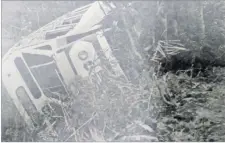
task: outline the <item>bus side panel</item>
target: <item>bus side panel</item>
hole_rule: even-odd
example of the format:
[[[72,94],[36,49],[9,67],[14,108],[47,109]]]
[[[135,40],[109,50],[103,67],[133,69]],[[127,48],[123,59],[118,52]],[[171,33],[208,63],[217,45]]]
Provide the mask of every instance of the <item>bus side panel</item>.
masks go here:
[[[55,60],[58,68],[63,78],[65,83],[68,85],[71,81],[72,80],[75,78],[75,73],[74,73],[70,64],[65,53],[66,52],[60,52],[62,53],[57,53],[55,56]]]
[[[2,80],[5,87],[9,94],[9,95],[13,101],[16,107],[25,121],[28,125],[29,127],[33,127],[33,124],[31,119],[24,108],[17,96],[16,94],[16,90],[20,87],[22,86],[23,87],[26,89],[28,94],[30,94],[29,93],[28,89],[27,89],[25,84],[14,64],[13,60],[8,59],[4,61],[3,60],[2,67]]]
[[[92,43],[84,41],[76,41],[78,42],[74,43],[69,53],[69,55],[72,60],[73,64],[75,67],[77,71],[78,75],[79,75],[84,78],[89,76],[89,73],[91,69],[91,67],[95,65],[97,61],[95,60],[98,58],[94,48],[92,44]],[[97,72],[102,69],[99,67],[95,67],[96,72]]]
[[[120,65],[118,61],[115,56],[114,56],[110,46],[109,45],[106,38],[103,34],[103,32],[98,32],[97,34],[97,38],[101,48],[109,62],[113,70],[117,76],[123,76],[127,81],[127,78],[125,74],[120,66]]]

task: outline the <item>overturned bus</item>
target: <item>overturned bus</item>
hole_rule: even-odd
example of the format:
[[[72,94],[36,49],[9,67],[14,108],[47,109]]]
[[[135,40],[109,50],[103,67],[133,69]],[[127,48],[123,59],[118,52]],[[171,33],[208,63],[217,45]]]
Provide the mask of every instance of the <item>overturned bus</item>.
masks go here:
[[[3,85],[21,115],[29,127],[33,127],[37,126],[40,114],[43,114],[45,106],[57,102],[61,102],[64,97],[61,96],[67,96],[68,89],[68,85],[75,76],[79,76],[83,78],[88,77],[90,73],[90,69],[94,66],[94,73],[103,70],[100,63],[98,50],[99,51],[103,52],[111,67],[115,74],[126,77],[117,59],[113,54],[109,41],[110,36],[104,36],[106,35],[110,35],[110,28],[104,27],[99,23],[117,7],[113,3],[95,2],[75,10],[57,19],[38,30],[19,42],[5,54],[2,60],[2,77]]]

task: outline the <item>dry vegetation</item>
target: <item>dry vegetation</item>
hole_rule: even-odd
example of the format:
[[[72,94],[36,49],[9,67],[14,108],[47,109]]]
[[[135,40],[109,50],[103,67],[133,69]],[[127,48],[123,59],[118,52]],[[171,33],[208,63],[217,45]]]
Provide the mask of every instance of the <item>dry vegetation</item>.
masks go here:
[[[195,41],[191,34],[196,27],[192,25],[188,29],[184,28],[190,22],[186,20],[186,25],[178,20],[181,24],[177,28],[181,35],[181,43],[170,44],[164,39],[169,37],[156,37],[161,34],[160,32],[153,36],[145,33],[147,30],[142,32],[138,38],[140,47],[148,48],[148,53],[143,49],[140,48],[136,51],[130,47],[138,45],[126,45],[122,42],[130,39],[126,39],[117,32],[116,35],[110,35],[117,41],[113,48],[115,55],[117,47],[121,47],[123,53],[128,55],[119,56],[118,60],[125,64],[133,61],[126,69],[130,70],[136,69],[138,76],[131,82],[126,80],[122,77],[115,77],[107,68],[98,74],[94,74],[86,79],[80,79],[78,76],[70,85],[69,101],[57,105],[60,114],[56,114],[50,108],[47,112],[50,119],[55,118],[56,120],[43,130],[41,125],[34,131],[25,134],[24,127],[13,126],[4,131],[3,140],[19,141],[225,141],[225,68],[221,67],[214,67],[214,65],[210,65],[210,69],[205,68],[204,71],[198,70],[198,74],[193,77],[191,73],[197,67],[189,66],[184,68],[179,68],[174,71],[170,68],[166,67],[166,72],[161,70],[160,62],[153,64],[153,61],[160,61],[155,53],[159,52],[161,57],[167,62],[171,62],[170,57],[174,55],[178,55],[181,51],[191,50],[199,48],[206,43],[207,39],[201,45],[201,40]],[[178,16],[181,20],[187,14],[183,8],[185,3],[180,5],[173,3],[176,10],[180,12]],[[160,22],[160,15],[167,14],[172,16],[174,11],[165,11],[161,6],[158,10],[156,21]],[[211,40],[215,43],[210,48],[218,47],[222,54],[225,50],[222,42]],[[135,58],[136,52],[140,52],[143,58],[146,54],[152,58],[150,64],[148,58],[144,58],[140,61]],[[142,37],[152,39],[153,42],[141,42]],[[159,47],[158,40],[164,40],[164,49]],[[162,30],[166,26],[161,23],[161,27],[154,32]],[[201,33],[210,29],[202,30],[202,27],[198,25]],[[138,11],[144,15],[144,8]],[[198,21],[190,13],[192,19],[195,19],[199,23],[202,19]],[[141,19],[136,12],[137,15],[131,15]],[[207,16],[204,20],[211,19]],[[146,19],[141,20],[146,24]],[[203,77],[202,72],[207,72]],[[154,2],[148,4],[154,6]],[[207,27],[209,21],[205,21]],[[120,26],[116,30],[121,31]],[[208,34],[208,38],[213,35]],[[148,23],[147,26],[152,27]],[[186,57],[182,57],[184,61]],[[204,10],[207,10],[207,5]],[[166,27],[171,30],[171,27]]]
[[[224,141],[225,120],[224,107],[224,81],[225,73],[224,68],[214,68],[213,73],[207,78],[198,77],[192,78],[185,74],[175,75],[171,73],[159,77],[151,72],[143,70],[138,84],[132,84],[126,81],[121,77],[111,77],[108,72],[101,73],[101,83],[97,84],[97,80],[93,75],[92,79],[75,79],[71,87],[73,94],[70,95],[70,101],[60,105],[62,112],[61,116],[54,114],[50,117],[57,116],[58,120],[46,129],[39,132],[36,131],[32,134],[24,134],[24,130],[20,127],[21,125],[8,129],[5,133],[15,141],[21,140],[46,141]],[[22,138],[21,134],[25,136]]]

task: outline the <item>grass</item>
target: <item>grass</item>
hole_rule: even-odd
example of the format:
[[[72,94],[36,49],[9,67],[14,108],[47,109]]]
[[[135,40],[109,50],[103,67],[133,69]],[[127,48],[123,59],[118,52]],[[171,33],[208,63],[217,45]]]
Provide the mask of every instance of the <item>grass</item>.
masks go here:
[[[123,77],[114,77],[108,71],[104,71],[98,74],[98,77],[101,77],[101,82],[99,82],[97,76],[93,75],[86,79],[77,78],[72,81],[70,88],[72,93],[70,96],[68,101],[59,105],[62,110],[60,115],[50,114],[54,111],[46,110],[49,112],[48,119],[52,119],[54,115],[58,119],[50,123],[46,129],[38,131],[30,131],[34,133],[28,134],[26,131],[27,140],[30,141],[158,141],[157,137],[153,128],[145,122],[150,120],[150,114],[152,114],[153,107],[151,105],[152,99],[150,98],[148,90],[144,89],[144,84],[149,82],[145,78],[139,79],[144,81],[137,84],[136,85],[126,81]],[[8,139],[3,138],[4,141],[23,141],[23,139],[16,138],[14,134],[20,129],[19,135],[25,133],[26,127],[22,129],[12,124],[13,125],[6,130]],[[36,130],[42,128],[40,125]],[[13,132],[8,133],[9,131]]]
[[[109,71],[105,70],[97,75],[95,74],[86,79],[81,79],[77,77],[70,84],[71,95],[66,103],[58,104],[60,112],[57,116],[53,114],[48,115],[49,119],[57,119],[49,123],[47,128],[39,132],[35,131],[27,131],[26,126],[15,121],[11,121],[11,126],[5,128],[2,132],[2,140],[5,141],[225,141],[224,105],[225,95],[224,69],[218,68],[206,78],[199,77],[191,78],[184,74],[176,75],[169,73],[162,76],[157,76],[152,67],[139,72],[139,76],[134,83],[125,80],[121,77],[114,77]],[[120,61],[124,60],[125,69],[132,71],[129,65],[139,66],[132,56],[135,52],[130,50],[132,45],[126,45],[130,39],[118,32],[109,36],[114,38],[113,43],[118,44],[114,46],[114,53],[119,46],[124,52],[118,51],[116,55],[120,55],[116,58]],[[171,50],[171,44],[167,45],[162,40],[157,50],[164,57],[175,54],[180,50],[185,50],[183,45],[176,41],[169,41],[173,44]],[[49,113],[55,112],[50,107]],[[36,130],[42,129],[40,125]],[[193,44],[189,47],[193,47],[196,44]]]
[[[76,141],[108,141],[125,140],[129,139],[134,140],[134,139],[141,140],[142,138],[145,140],[157,140],[157,138],[148,135],[143,134],[144,131],[150,131],[150,127],[145,126],[144,122],[148,117],[148,105],[149,99],[144,97],[145,90],[139,85],[134,85],[128,82],[124,81],[124,79],[120,77],[116,78],[111,78],[106,72],[101,74],[102,83],[98,84],[92,84],[96,80],[85,80],[87,81],[77,79],[73,81],[77,84],[73,84],[74,88],[72,89],[78,89],[74,93],[70,105],[69,109],[66,109],[67,112],[72,113],[70,118],[67,120],[70,124],[69,129],[71,129],[71,135],[67,137],[65,141],[75,140]],[[128,132],[133,132],[132,134]]]
[[[224,68],[216,68],[213,74],[205,79],[199,77],[195,78],[191,78],[185,75],[185,74],[177,76],[171,74],[167,75],[166,81],[167,85],[164,89],[166,91],[167,89],[167,100],[174,103],[175,106],[168,105],[160,111],[161,113],[158,119],[159,124],[158,129],[160,136],[161,141],[225,141],[224,134],[224,123],[225,114],[223,113],[224,109],[222,102],[225,98],[224,83]]]
[[[20,127],[13,123],[12,126],[3,132],[4,141],[95,141],[225,141],[225,129],[224,114],[225,108],[224,103],[225,95],[224,68],[215,68],[206,79],[199,76],[192,78],[186,75],[185,71],[178,75],[167,73],[166,75],[158,76],[153,67],[147,69],[143,69],[135,83],[130,82],[121,77],[117,77],[107,70],[103,70],[99,73],[95,73],[85,79],[78,77],[72,80],[69,87],[71,93],[67,102],[58,105],[60,108],[60,115],[49,114],[49,119],[53,118],[58,119],[49,123],[48,127],[44,130],[30,134],[27,132],[25,127]],[[21,138],[23,134],[26,135],[26,138]]]

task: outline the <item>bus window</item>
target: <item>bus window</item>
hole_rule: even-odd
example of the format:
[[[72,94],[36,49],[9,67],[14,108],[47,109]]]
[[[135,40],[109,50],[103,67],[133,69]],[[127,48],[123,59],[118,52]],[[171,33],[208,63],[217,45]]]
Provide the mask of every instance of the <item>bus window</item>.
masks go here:
[[[44,50],[52,50],[52,47],[49,45],[45,45],[40,47],[35,48],[35,49]]]
[[[68,33],[70,29],[66,28],[61,28],[63,29],[57,29],[53,31],[50,31],[46,32],[45,36],[45,40],[53,39],[59,36],[60,36],[64,35]]]
[[[23,56],[25,61],[29,67],[30,70],[44,94],[45,96],[57,99],[59,100],[64,98],[67,95],[66,90],[63,84],[63,80],[60,76],[57,66],[52,57],[48,57],[43,55],[37,55],[25,53],[23,53]]]
[[[34,80],[31,75],[31,74],[25,64],[23,60],[19,57],[17,57],[14,61],[14,62],[22,77],[26,84],[33,96],[33,97],[37,99],[41,97],[41,92],[37,86]]]
[[[32,102],[26,91],[24,87],[21,86],[16,89],[16,94],[22,105],[25,109],[25,110],[31,118],[34,123],[38,124],[37,121],[39,122],[39,117],[40,117],[38,113],[36,108]]]

